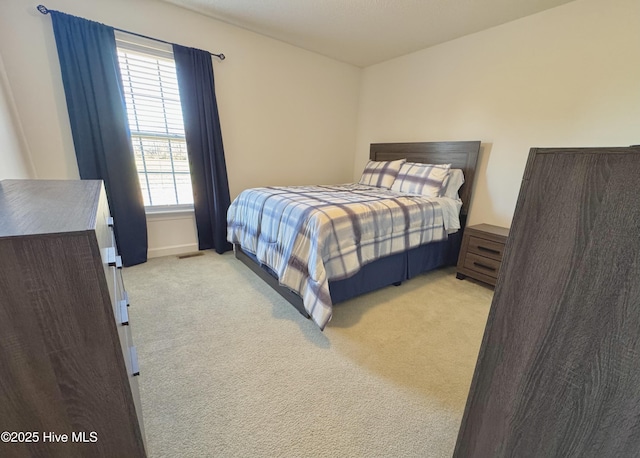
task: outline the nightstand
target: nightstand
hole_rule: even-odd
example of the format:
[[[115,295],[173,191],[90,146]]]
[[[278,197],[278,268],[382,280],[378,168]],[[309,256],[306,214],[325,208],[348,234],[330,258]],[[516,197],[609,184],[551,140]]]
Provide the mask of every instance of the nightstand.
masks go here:
[[[479,224],[465,229],[457,266],[457,271],[456,278],[463,279],[470,277],[476,280],[495,286],[499,269],[501,265],[505,244],[510,229],[486,224]]]

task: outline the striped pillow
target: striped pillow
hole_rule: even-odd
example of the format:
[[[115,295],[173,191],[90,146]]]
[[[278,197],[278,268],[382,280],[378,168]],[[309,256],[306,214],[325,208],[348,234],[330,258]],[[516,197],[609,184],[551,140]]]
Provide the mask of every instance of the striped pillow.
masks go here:
[[[443,185],[448,175],[452,164],[445,164],[437,165],[431,164],[411,163],[407,162],[401,166],[400,170],[391,188],[394,191],[406,193],[423,195],[429,197],[441,197],[443,190]]]
[[[360,180],[359,184],[389,189],[392,185],[401,167],[406,162],[405,158],[400,160],[392,161],[368,161]]]

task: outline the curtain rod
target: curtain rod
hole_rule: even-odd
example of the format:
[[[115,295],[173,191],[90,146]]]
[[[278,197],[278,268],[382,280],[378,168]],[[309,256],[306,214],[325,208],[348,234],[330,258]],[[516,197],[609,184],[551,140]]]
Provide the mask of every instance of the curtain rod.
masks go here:
[[[115,30],[126,33],[158,42],[164,43],[166,44],[173,45],[173,43],[163,40],[132,32],[118,28],[112,27]],[[54,10],[50,10],[46,7],[41,4],[36,7],[38,11],[44,15],[48,15],[50,11],[56,11]],[[209,52],[209,54],[218,58],[222,61],[226,58],[223,53],[217,54]]]

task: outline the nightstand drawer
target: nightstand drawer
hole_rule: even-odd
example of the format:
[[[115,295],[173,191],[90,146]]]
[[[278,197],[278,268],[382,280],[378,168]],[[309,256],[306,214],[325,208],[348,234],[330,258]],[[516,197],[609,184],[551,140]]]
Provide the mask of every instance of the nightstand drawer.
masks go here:
[[[498,271],[500,267],[501,262],[493,259],[471,253],[467,253],[465,257],[464,266],[467,269],[487,275],[492,277],[497,278]]]
[[[501,262],[504,248],[504,243],[500,243],[476,237],[470,235],[469,239],[468,252],[477,254],[483,257],[487,257]]]

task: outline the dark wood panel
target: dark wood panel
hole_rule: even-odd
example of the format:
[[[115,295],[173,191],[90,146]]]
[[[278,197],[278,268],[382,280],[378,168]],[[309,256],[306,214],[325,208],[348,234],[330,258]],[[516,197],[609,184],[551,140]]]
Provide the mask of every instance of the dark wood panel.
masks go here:
[[[455,452],[455,457],[569,457],[640,456],[640,444],[640,289],[640,148],[593,148],[589,149],[533,149],[530,154],[488,321]]]
[[[0,430],[5,431],[53,431],[57,429],[70,430],[71,426],[64,404],[59,396],[55,372],[49,363],[47,349],[37,323],[29,306],[29,293],[23,282],[22,272],[16,268],[19,264],[20,258],[10,240],[0,240],[0,259],[15,268],[3,269],[0,278],[0,344]],[[41,443],[29,444],[0,443],[0,456],[47,456],[47,445]],[[66,456],[69,447],[62,445],[58,456]],[[16,307],[8,307],[7,304],[21,304]]]
[[[466,215],[469,210],[478,157],[481,145],[481,141],[453,141],[451,142],[417,142],[395,143],[374,143],[370,145],[370,159],[378,161],[398,160],[404,158],[411,162],[438,164],[444,164],[451,163],[453,168],[463,169],[465,182],[460,189],[459,194],[463,203],[461,214]]]

